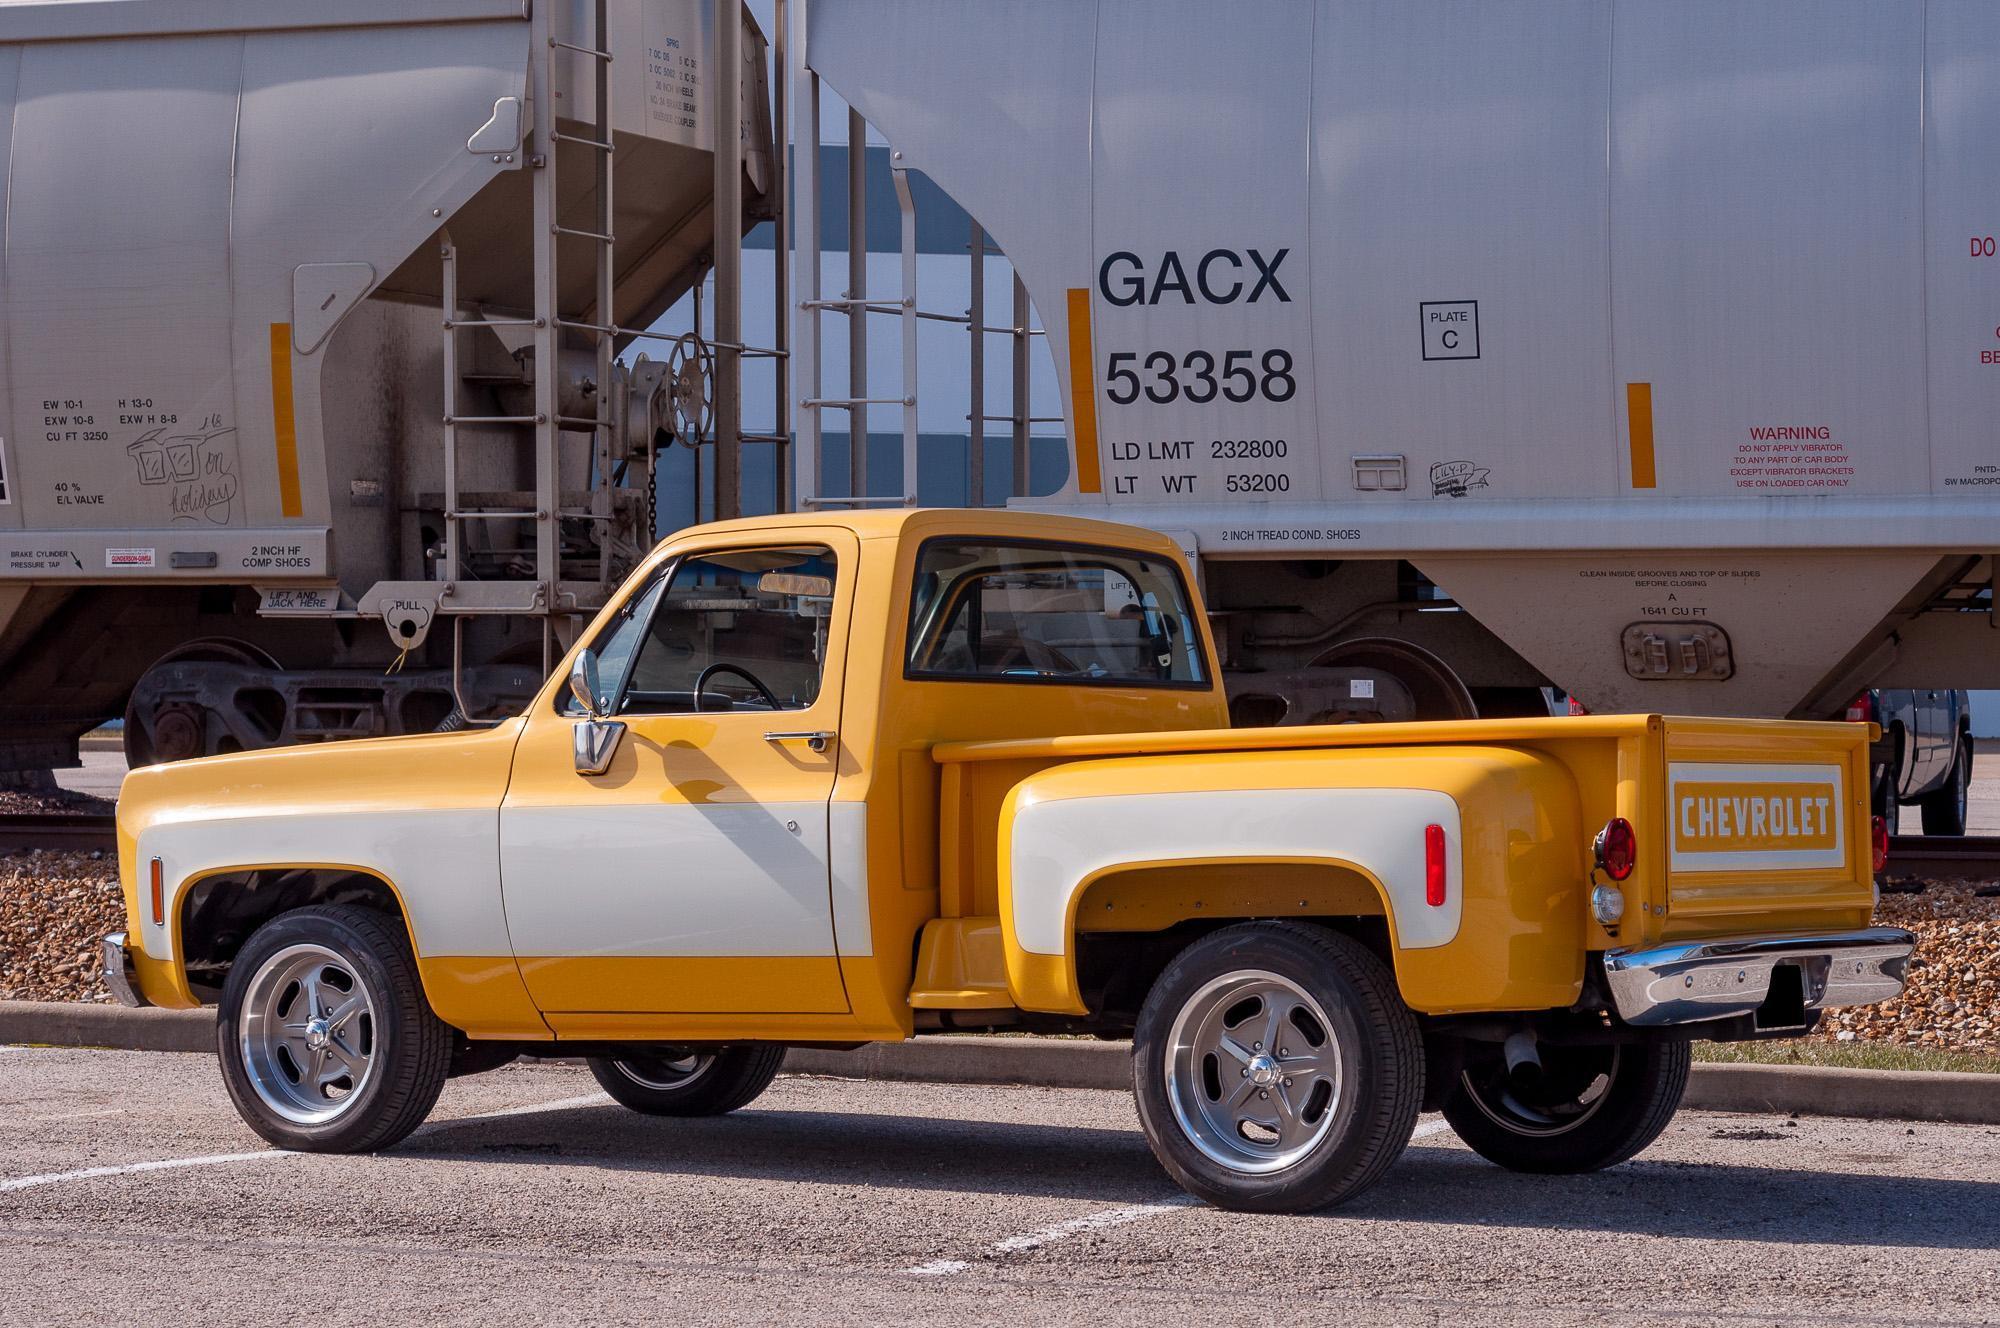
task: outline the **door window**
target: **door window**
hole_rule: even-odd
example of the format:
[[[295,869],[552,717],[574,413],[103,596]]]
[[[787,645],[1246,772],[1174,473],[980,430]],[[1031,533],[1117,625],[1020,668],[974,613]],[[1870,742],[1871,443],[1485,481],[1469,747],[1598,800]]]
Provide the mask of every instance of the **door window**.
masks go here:
[[[678,560],[669,574],[632,600],[631,609],[598,640],[600,672],[617,714],[799,710],[817,701],[824,667],[836,573],[833,551],[819,545],[705,553]]]

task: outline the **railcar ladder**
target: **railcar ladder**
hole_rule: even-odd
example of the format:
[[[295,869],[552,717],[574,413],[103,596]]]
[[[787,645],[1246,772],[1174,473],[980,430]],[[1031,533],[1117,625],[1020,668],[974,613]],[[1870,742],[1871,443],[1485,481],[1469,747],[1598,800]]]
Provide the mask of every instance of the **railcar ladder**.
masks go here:
[[[1012,452],[1011,497],[1029,493],[1031,425],[1066,422],[1062,415],[1033,415],[1031,400],[1030,346],[1045,330],[1033,325],[1029,294],[1017,273],[1013,278],[1011,322],[1000,326],[988,323],[985,294],[986,258],[1005,254],[991,246],[977,221],[970,226],[970,307],[960,314],[921,309],[917,297],[917,215],[901,152],[891,148],[891,175],[900,219],[900,295],[887,299],[869,297],[866,268],[866,122],[855,109],[847,115],[848,284],[837,298],[824,295],[821,266],[820,78],[804,59],[805,0],[780,0],[778,21],[792,56],[782,72],[801,123],[791,160],[799,217],[792,254],[795,284],[802,296],[794,311],[795,378],[804,393],[795,464],[799,508],[914,505],[918,490],[918,321],[931,319],[967,328],[969,369],[967,504],[988,505],[984,475],[988,423],[1007,422]],[[902,493],[873,494],[867,464],[870,408],[901,407]],[[870,396],[865,320],[869,315],[897,317],[901,332],[901,394]],[[821,470],[825,413],[845,410],[849,425],[849,481],[846,494],[827,494]],[[825,396],[822,376],[823,314],[847,318],[849,381],[846,396]],[[1005,414],[986,411],[986,339],[997,334],[1011,339],[1011,400]]]

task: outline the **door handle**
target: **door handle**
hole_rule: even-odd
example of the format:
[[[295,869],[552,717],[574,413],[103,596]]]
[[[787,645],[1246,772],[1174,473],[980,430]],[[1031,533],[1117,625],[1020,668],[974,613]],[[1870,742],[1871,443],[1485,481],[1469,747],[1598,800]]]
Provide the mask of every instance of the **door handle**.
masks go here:
[[[819,753],[824,752],[832,739],[837,736],[836,731],[824,730],[811,731],[775,731],[767,732],[763,735],[766,742],[779,743],[795,741],[804,741],[812,752]]]

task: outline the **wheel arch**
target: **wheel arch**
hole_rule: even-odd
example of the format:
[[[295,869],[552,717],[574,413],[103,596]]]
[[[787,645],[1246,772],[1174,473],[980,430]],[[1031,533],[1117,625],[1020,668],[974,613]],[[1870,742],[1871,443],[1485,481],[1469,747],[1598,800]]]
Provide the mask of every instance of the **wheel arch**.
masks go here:
[[[393,916],[408,937],[422,975],[423,952],[399,887],[374,867],[351,863],[306,862],[250,864],[208,868],[181,884],[172,920],[170,976],[192,1003],[214,1004],[236,954],[258,928],[285,913],[318,904],[342,904],[367,908]]]
[[[1192,859],[1140,860],[1112,865],[1087,875],[1070,901],[1067,931],[1075,940],[1068,953],[1067,989],[1058,994],[1088,1005],[1087,994],[1098,993],[1105,1005],[1133,1010],[1173,955],[1210,931],[1238,923],[1279,918],[1320,924],[1351,934],[1394,971],[1398,953],[1393,941],[1393,900],[1378,876],[1357,863],[1337,855],[1281,855],[1251,852]]]
[[[1010,908],[1002,907],[1009,992],[1021,1008],[1071,1014],[1089,1013],[1083,995],[1080,937],[1152,937],[1192,923],[1203,933],[1217,926],[1267,917],[1328,922],[1380,918],[1394,934],[1394,906],[1390,892],[1373,870],[1339,855],[1252,853],[1128,860],[1107,865],[1084,875],[1068,893],[1062,932],[1068,941],[1060,955],[1029,952],[1013,933]],[[1382,946],[1384,961],[1394,967],[1397,948],[1393,943]]]

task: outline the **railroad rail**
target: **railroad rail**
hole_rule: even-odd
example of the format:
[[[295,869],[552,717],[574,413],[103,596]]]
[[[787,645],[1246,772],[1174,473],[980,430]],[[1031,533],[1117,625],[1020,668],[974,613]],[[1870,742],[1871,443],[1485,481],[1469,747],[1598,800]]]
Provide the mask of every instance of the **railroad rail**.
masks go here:
[[[98,850],[110,852],[116,849],[115,820],[112,814],[61,812],[19,812],[0,814],[0,853],[32,849],[72,852]]]
[[[1901,835],[1891,839],[1887,870],[1889,875],[1908,874],[1927,876],[1967,877],[1977,879],[2000,879],[2000,836],[1939,836]]]

